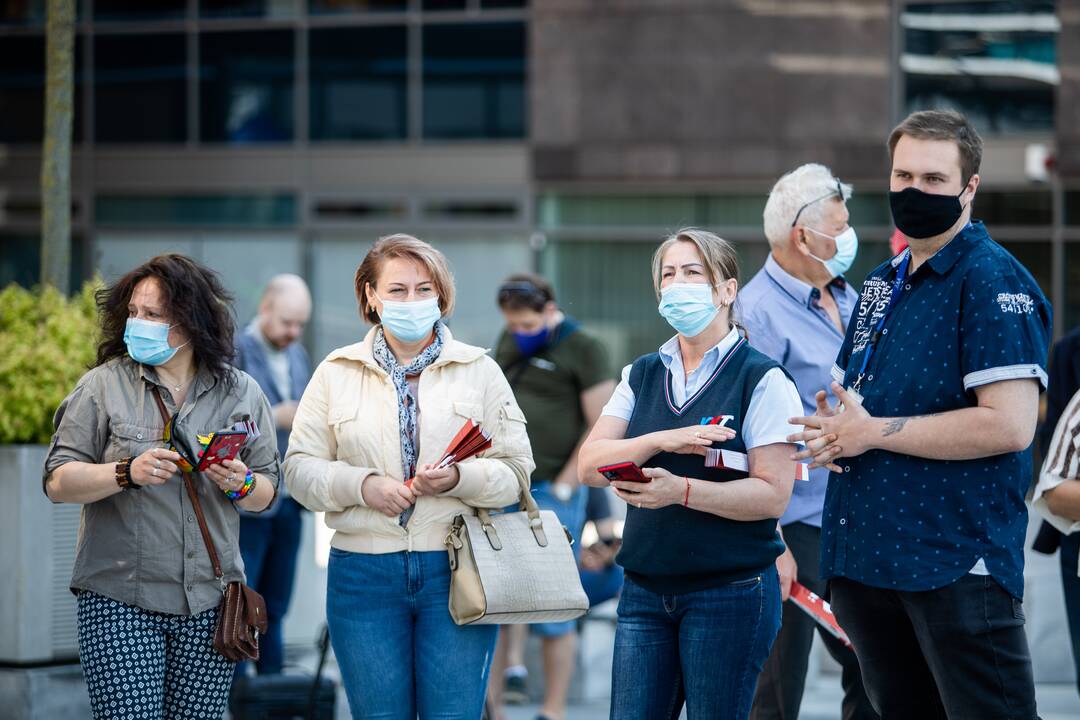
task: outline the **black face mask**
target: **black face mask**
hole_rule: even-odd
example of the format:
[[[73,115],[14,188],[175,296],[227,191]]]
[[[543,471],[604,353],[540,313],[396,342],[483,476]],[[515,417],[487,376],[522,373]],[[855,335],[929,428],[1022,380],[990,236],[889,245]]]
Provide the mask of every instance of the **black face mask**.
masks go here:
[[[959,219],[964,209],[959,199],[963,192],[956,196],[929,194],[910,186],[902,191],[889,193],[890,206],[895,225],[907,238],[924,239],[940,235],[948,231]]]

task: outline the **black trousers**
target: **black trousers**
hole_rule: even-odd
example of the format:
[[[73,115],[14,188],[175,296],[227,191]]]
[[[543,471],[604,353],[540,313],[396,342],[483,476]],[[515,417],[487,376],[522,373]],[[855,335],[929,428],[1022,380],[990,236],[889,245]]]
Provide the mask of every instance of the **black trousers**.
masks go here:
[[[1072,650],[1077,673],[1078,690],[1080,690],[1080,577],[1078,577],[1078,563],[1080,563],[1080,532],[1061,536],[1060,549],[1060,560],[1066,610],[1070,634]]]
[[[867,586],[842,577],[830,581],[832,608],[856,648],[867,693],[882,719],[1033,720],[1037,718],[1031,660],[1025,633],[1022,605],[990,576],[966,575],[949,586],[926,592],[894,591]]]
[[[828,652],[842,667],[841,682],[844,694],[841,717],[845,720],[877,720],[877,716],[865,692],[856,655],[833,636],[819,627],[816,622],[790,602],[783,604],[781,629],[759,678],[750,720],[796,720],[802,702],[810,652],[816,628]],[[824,598],[825,586],[819,575],[820,528],[803,523],[791,523],[783,527],[784,540],[792,552],[798,567],[797,581]]]

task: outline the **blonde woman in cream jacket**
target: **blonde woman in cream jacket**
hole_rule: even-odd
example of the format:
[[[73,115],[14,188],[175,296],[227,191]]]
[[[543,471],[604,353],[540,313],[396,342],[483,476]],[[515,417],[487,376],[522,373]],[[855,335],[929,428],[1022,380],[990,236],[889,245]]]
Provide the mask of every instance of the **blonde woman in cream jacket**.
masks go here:
[[[409,235],[393,235],[379,240],[356,271],[355,286],[362,316],[375,326],[361,342],[334,350],[315,371],[296,412],[285,463],[286,482],[291,495],[308,509],[325,512],[327,525],[335,531],[328,570],[327,619],[353,718],[480,718],[497,631],[496,626],[456,626],[448,611],[450,571],[444,541],[453,518],[476,508],[499,508],[516,502],[534,467],[524,417],[501,370],[483,349],[456,341],[441,320],[453,310],[454,286],[446,259],[437,249]],[[482,456],[441,470],[433,466],[466,420],[474,420],[493,435],[493,447]]]

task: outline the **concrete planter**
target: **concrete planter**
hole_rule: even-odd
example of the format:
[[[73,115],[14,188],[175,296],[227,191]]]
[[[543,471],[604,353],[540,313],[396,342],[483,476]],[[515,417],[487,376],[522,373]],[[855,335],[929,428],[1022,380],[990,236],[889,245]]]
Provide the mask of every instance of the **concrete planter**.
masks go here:
[[[47,447],[38,445],[0,445],[0,547],[5,548],[0,560],[4,582],[0,583],[0,664],[11,665],[77,660],[77,642],[74,597],[68,589],[74,557],[81,507],[76,505],[54,505],[43,495],[41,475]]]

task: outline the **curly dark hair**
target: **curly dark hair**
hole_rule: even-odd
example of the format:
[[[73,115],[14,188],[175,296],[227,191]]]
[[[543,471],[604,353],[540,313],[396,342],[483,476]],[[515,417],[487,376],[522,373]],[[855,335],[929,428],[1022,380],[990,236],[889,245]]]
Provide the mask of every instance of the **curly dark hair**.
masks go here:
[[[214,378],[229,387],[236,381],[230,367],[234,352],[233,338],[235,323],[232,311],[233,297],[225,288],[216,272],[183,255],[167,254],[155,257],[132,270],[112,285],[96,292],[96,301],[101,320],[103,338],[98,347],[96,365],[101,365],[115,358],[127,355],[124,333],[129,314],[128,307],[134,289],[142,280],[152,277],[157,279],[161,289],[163,305],[167,310],[171,323],[183,330],[190,340],[198,367],[207,369]]]

